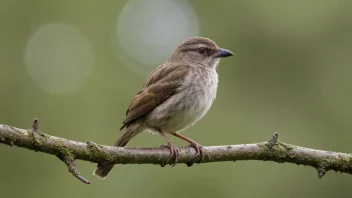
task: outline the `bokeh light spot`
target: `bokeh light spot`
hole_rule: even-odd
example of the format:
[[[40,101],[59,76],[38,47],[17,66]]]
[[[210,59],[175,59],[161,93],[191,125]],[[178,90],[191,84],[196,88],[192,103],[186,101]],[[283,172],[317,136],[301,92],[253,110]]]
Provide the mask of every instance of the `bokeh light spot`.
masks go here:
[[[91,72],[94,66],[94,62],[92,50],[90,43],[88,41],[75,27],[68,24],[49,24],[40,28],[30,37],[25,50],[25,62],[28,74],[35,84],[38,87],[48,93],[57,94],[69,93],[81,87]]]
[[[169,55],[180,42],[185,39],[192,36],[197,36],[199,32],[198,18],[192,6],[185,0],[155,0],[151,1],[137,0],[129,0],[125,6],[119,16],[117,22],[116,36],[117,44],[116,54],[123,61],[125,65],[139,73],[145,74],[158,65],[166,60]]]

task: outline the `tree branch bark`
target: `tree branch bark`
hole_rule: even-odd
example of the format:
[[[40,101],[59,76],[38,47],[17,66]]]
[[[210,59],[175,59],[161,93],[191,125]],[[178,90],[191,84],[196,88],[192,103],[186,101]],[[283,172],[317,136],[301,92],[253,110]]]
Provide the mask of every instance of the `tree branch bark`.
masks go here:
[[[42,133],[39,128],[38,120],[35,118],[32,129],[22,129],[10,126],[0,124],[0,143],[12,146],[16,146],[57,156],[61,160],[67,165],[69,171],[77,178],[88,185],[90,182],[79,174],[75,165],[74,160],[80,160],[89,161],[94,163],[103,162],[119,164],[156,164],[161,165],[165,164],[168,159],[170,154],[168,148],[125,148],[110,146],[99,145],[90,141],[86,142],[79,142],[57,137]],[[252,144],[213,146],[204,147],[205,159],[200,163],[246,160],[255,160],[270,161],[282,163],[286,162],[314,167],[318,172],[318,177],[321,178],[327,171],[332,170],[344,173],[352,174],[352,155],[345,153],[335,152],[306,148],[284,143],[277,140],[279,135],[276,132],[273,137],[265,142]],[[196,152],[194,148],[188,147],[180,147],[177,163],[185,163],[189,166],[201,159],[200,156],[196,156]]]

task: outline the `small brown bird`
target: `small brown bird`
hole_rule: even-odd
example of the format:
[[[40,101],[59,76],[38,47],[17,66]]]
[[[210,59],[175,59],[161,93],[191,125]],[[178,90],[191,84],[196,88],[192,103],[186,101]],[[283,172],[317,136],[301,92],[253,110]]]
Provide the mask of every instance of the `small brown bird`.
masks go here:
[[[148,77],[142,88],[132,100],[126,112],[126,117],[120,130],[124,129],[123,133],[114,146],[124,147],[133,137],[142,132],[147,130],[159,133],[166,141],[170,150],[170,157],[167,164],[172,158],[176,164],[178,152],[175,147],[165,134],[169,134],[179,138],[187,142],[196,149],[197,156],[201,154],[201,161],[203,158],[202,146],[194,141],[178,133],[194,124],[204,116],[212,104],[216,96],[218,81],[218,76],[216,69],[220,58],[234,55],[231,51],[220,48],[210,39],[199,37],[193,37],[182,42],[174,51],[170,56],[167,61],[152,71]],[[109,174],[114,164],[99,163],[93,174],[103,179]]]

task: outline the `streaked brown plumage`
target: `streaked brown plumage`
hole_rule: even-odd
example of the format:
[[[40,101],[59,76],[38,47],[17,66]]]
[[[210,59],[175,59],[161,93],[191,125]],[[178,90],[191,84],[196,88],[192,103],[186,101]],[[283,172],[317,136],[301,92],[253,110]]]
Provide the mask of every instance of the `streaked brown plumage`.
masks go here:
[[[129,140],[142,131],[149,130],[155,131],[164,137],[167,142],[170,149],[170,159],[177,160],[177,150],[165,134],[166,133],[187,141],[190,145],[196,149],[198,155],[203,157],[202,148],[199,144],[177,133],[192,125],[204,116],[210,107],[215,98],[218,81],[218,77],[215,69],[219,61],[219,58],[233,55],[232,52],[217,47],[215,43],[209,39],[200,37],[196,37],[185,40],[178,46],[165,63],[154,69],[148,77],[142,88],[132,100],[127,110],[125,119],[121,128],[124,132],[115,144],[115,146],[123,147],[127,144]],[[102,179],[106,177],[114,165],[112,164],[99,163],[97,169],[93,173]]]
[[[188,73],[189,67],[184,65],[171,66],[167,64],[164,64],[156,70],[152,72],[147,81],[144,85],[142,90],[133,98],[130,104],[126,113],[126,117],[121,128],[121,129],[132,121],[139,117],[144,115],[151,110],[174,94],[174,93],[181,83],[180,79]]]

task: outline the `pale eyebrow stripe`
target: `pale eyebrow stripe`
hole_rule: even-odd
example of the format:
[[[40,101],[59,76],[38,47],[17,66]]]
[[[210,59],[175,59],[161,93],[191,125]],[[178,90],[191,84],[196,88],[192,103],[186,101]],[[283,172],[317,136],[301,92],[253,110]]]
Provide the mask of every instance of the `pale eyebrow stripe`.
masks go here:
[[[188,43],[187,48],[186,48],[182,51],[195,50],[199,48],[203,47],[207,49],[209,49],[207,48],[212,49],[208,47],[206,44],[202,43],[197,43],[199,44],[189,44]]]

